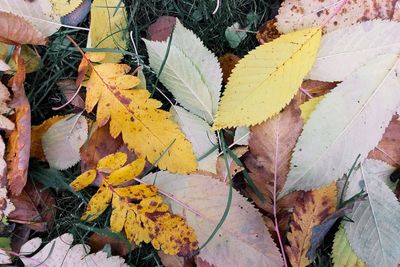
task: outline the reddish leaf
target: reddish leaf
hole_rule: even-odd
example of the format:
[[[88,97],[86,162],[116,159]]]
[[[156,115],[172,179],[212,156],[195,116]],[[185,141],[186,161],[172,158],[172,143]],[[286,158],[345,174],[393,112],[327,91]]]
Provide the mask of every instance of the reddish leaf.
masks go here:
[[[23,18],[14,14],[0,11],[0,28],[2,29],[0,32],[0,41],[10,44],[23,44],[42,45],[46,45],[47,41],[46,37],[41,33],[29,22]]]
[[[217,60],[219,61],[223,74],[223,82],[226,83],[228,82],[228,79],[233,69],[240,59],[239,57],[231,53],[226,53]]]
[[[154,23],[149,26],[148,31],[148,39],[152,40],[153,41],[166,41],[167,39],[171,34],[176,22],[176,18],[171,16],[160,16]]]
[[[31,230],[28,226],[24,225],[17,225],[14,231],[13,230],[12,240],[12,244],[11,244],[13,253],[14,252],[19,253],[20,251],[21,246],[27,242],[29,238]]]
[[[27,225],[30,229],[41,232],[46,231],[50,227],[53,222],[55,212],[53,211],[55,203],[55,200],[52,193],[48,190],[42,191],[38,184],[33,183],[29,182],[19,196],[11,196],[11,200],[16,207],[15,211],[12,212],[8,218],[9,221]]]
[[[12,194],[19,195],[26,184],[27,178],[27,173],[29,161],[31,140],[31,120],[30,105],[25,93],[23,84],[25,79],[25,70],[23,61],[21,57],[17,55],[16,59],[18,67],[16,75],[13,78],[12,88],[14,96],[10,106],[15,109],[15,128],[9,136],[6,159],[8,164],[8,183]],[[20,53],[20,47],[17,47],[16,54]]]
[[[123,256],[127,255],[130,251],[128,245],[122,240],[117,238],[104,235],[96,234],[98,233],[93,233],[89,238],[89,244],[91,248],[91,252],[94,253],[99,251],[103,249],[106,244],[110,244],[111,248],[112,255],[116,255]]]

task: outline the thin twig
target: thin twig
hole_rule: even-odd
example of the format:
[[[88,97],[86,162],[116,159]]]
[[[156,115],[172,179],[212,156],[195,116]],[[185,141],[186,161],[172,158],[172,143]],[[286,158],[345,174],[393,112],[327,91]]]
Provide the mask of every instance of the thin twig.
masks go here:
[[[301,87],[300,86],[300,91],[304,94],[311,99],[314,97],[308,92],[308,91]]]
[[[54,107],[51,109],[56,111],[61,109],[70,104],[78,95],[82,86],[83,85],[80,85],[72,97],[64,104],[58,107]]]
[[[222,0],[217,0],[217,4],[213,12],[212,13],[214,16],[218,10],[220,6],[220,1]]]

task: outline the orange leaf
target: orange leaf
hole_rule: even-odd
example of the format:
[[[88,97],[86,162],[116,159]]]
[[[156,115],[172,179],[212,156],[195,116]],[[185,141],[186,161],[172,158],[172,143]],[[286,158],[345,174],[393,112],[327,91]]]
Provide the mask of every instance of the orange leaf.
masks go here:
[[[219,61],[223,74],[223,82],[226,83],[228,82],[228,79],[232,72],[232,71],[237,63],[238,63],[240,59],[241,58],[231,53],[227,53],[217,59]]]
[[[273,19],[266,21],[259,29],[256,34],[256,38],[259,43],[262,44],[269,42],[277,38],[281,35],[278,31],[275,25],[276,21],[276,19]]]
[[[306,256],[311,244],[312,228],[317,225],[321,224],[324,220],[336,210],[336,198],[337,191],[336,184],[332,183],[331,185],[315,190],[304,193],[303,197],[298,199],[295,205],[293,217],[293,221],[290,228],[291,230],[287,236],[290,246],[286,246],[286,251],[291,264],[294,267],[304,267],[309,265],[310,261]]]
[[[46,37],[41,33],[29,22],[23,18],[14,14],[0,11],[0,28],[2,29],[0,32],[0,41],[10,44],[23,44],[42,45],[46,45],[47,41]]]

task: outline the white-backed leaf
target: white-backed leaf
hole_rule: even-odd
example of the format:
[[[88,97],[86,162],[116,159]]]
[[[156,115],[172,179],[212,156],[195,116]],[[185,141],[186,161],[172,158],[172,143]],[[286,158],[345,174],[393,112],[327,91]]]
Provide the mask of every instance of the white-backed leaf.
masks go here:
[[[168,56],[160,76],[160,80],[174,96],[177,101],[184,107],[193,113],[204,119],[210,124],[212,123],[213,115],[216,111],[219,99],[222,78],[222,73],[217,59],[190,30],[185,29],[177,19],[176,30],[174,32]],[[149,56],[150,66],[158,73],[167,54],[168,48],[168,41],[162,42],[144,40]]]
[[[184,109],[178,106],[172,106],[171,111],[173,118],[178,124],[184,133],[187,138],[191,143],[197,159],[198,159],[198,169],[212,172],[216,174],[216,165],[218,154],[218,149],[214,149],[217,144],[217,140],[214,132],[210,130],[210,126],[203,120],[197,116],[192,114]],[[210,153],[213,149],[215,150]]]
[[[352,213],[349,218],[355,222],[345,222],[345,228],[348,240],[355,253],[371,267],[396,267],[400,261],[400,204],[389,186],[394,186],[390,179],[390,174],[394,171],[393,167],[381,161],[367,159],[361,166],[359,170],[350,179],[349,186],[346,192],[348,198],[358,193],[363,189],[368,194],[365,200],[358,202],[354,205]]]
[[[60,17],[53,12],[52,6],[49,0],[37,0],[33,1],[19,0],[1,0],[0,11],[4,11],[13,13],[19,15],[23,17],[29,21],[42,33],[46,36],[49,36],[56,32],[60,27]]]
[[[63,267],[74,267],[81,266],[85,267],[96,266],[102,266],[104,267],[109,266],[128,267],[123,258],[116,256],[108,257],[106,252],[102,251],[96,252],[98,253],[88,254],[90,248],[88,245],[78,244],[71,247],[74,240],[72,235],[67,233],[56,238],[51,241],[41,250],[32,256],[24,256],[20,258],[26,267],[40,266]],[[25,243],[21,248],[20,255],[26,255],[30,254],[38,249],[41,243],[41,238],[35,238]]]
[[[400,102],[400,78],[397,74],[400,70],[397,55],[380,55],[362,67],[326,95],[309,118],[297,143],[291,161],[291,167],[282,195],[295,190],[309,190],[326,185],[339,178],[350,169],[359,154],[361,160],[365,159],[369,151],[377,145],[390,121],[392,116]]]
[[[240,127],[236,128],[234,138],[234,143],[238,145],[247,145],[249,144],[250,132],[249,128],[242,126],[244,127]]]
[[[63,170],[68,168],[80,161],[80,147],[84,144],[87,139],[88,133],[88,127],[86,119],[82,116],[78,117],[71,116],[57,122],[49,128],[42,138],[42,146],[47,160],[52,168]]]
[[[396,53],[400,52],[400,22],[380,20],[366,21],[349,27],[336,30],[327,34],[322,37],[320,48],[318,52],[316,60],[307,78],[315,80],[328,81],[342,81],[363,64],[369,61],[378,55],[390,53]]]
[[[265,266],[274,267],[283,265],[281,256],[266,227],[261,215],[244,197],[234,190],[230,210],[224,223],[213,238],[200,252],[199,257],[211,264],[221,267],[242,266]],[[171,199],[166,199],[169,203],[174,214],[178,214],[184,217],[190,226],[194,229],[200,244],[204,244],[215,228],[224,213],[229,196],[228,194],[229,190],[228,185],[208,176],[196,175],[176,175],[165,172],[160,172],[146,176],[142,179],[149,184],[154,182],[159,189],[171,194],[178,200],[198,213],[197,215]]]

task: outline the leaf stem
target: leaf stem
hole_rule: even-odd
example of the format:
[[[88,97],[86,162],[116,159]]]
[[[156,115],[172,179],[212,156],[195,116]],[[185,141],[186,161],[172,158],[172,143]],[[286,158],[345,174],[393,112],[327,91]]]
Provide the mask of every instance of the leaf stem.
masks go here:
[[[327,27],[326,26],[338,13],[349,0],[342,0],[341,2],[336,8],[333,13],[330,14],[322,23],[321,28]]]

